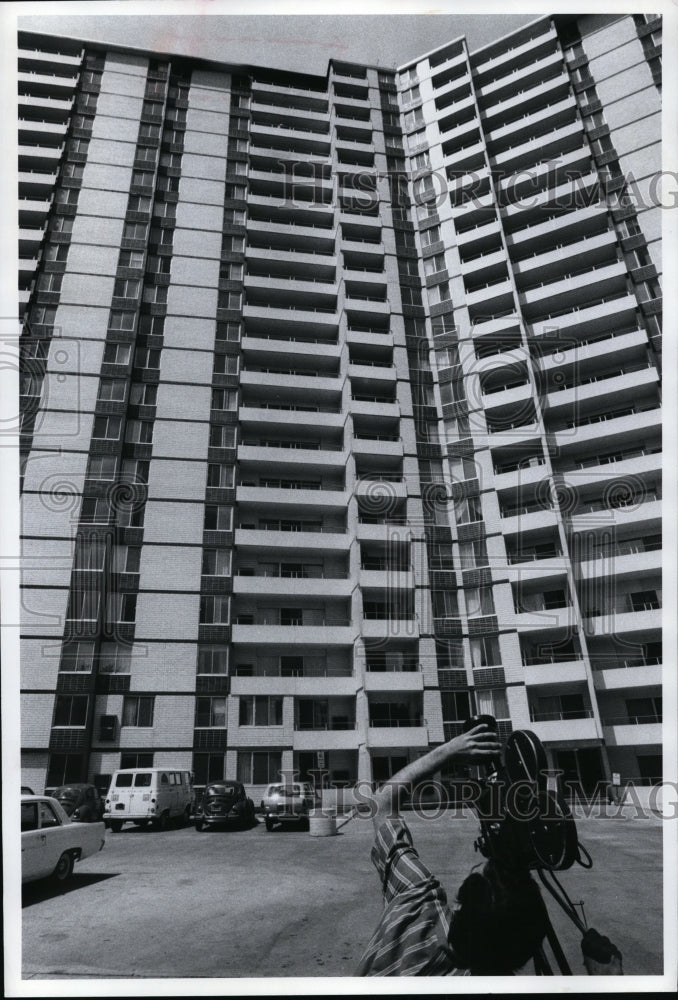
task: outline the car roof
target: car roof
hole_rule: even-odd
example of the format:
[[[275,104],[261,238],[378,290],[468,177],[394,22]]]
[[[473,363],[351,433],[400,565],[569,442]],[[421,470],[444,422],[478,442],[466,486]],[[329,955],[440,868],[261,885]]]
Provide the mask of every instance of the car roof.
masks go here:
[[[21,802],[33,802],[46,800],[51,801],[56,801],[53,796],[43,795],[35,795],[21,794]]]

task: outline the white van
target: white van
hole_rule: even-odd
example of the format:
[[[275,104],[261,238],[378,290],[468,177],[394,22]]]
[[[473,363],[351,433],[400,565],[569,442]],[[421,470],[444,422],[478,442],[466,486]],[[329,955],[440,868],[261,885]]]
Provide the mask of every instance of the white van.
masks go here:
[[[151,823],[160,830],[164,830],[172,819],[188,824],[194,804],[194,793],[191,772],[183,770],[173,770],[169,768],[129,768],[115,771],[105,800],[104,820],[113,832],[119,832],[124,822],[129,820],[142,827]]]

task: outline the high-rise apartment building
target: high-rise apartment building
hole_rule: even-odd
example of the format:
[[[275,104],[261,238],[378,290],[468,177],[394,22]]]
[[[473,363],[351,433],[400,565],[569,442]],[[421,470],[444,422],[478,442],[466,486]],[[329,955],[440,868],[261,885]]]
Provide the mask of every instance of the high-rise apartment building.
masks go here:
[[[198,784],[222,776],[242,779],[254,793],[285,769],[341,785],[385,778],[408,759],[457,732],[471,712],[492,712],[504,733],[528,726],[544,740],[552,763],[588,791],[600,780],[656,781],[661,775],[660,262],[660,19],[648,16],[545,16],[473,54],[460,38],[396,71],[331,61],[326,77],[228,65],[25,33],[19,43],[23,546],[22,763],[24,780],[36,789],[140,764],[193,768]]]

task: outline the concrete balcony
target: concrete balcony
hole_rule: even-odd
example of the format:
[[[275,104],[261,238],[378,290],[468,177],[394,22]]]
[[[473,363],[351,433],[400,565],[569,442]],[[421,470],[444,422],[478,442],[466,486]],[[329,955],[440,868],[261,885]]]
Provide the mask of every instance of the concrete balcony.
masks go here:
[[[299,108],[278,103],[268,103],[264,92],[261,88],[262,84],[252,82],[253,94],[250,107],[253,116],[257,114],[268,115],[274,114],[282,116],[296,118],[302,126],[307,121],[329,126],[329,111],[310,108]],[[279,98],[281,91],[277,90],[275,96]],[[255,96],[258,90],[262,96]]]
[[[367,692],[414,692],[423,691],[424,681],[423,674],[417,671],[402,671],[396,672],[366,671],[364,675],[364,687]]]
[[[474,69],[475,73],[480,76],[493,71],[504,67],[510,76],[510,65],[516,60],[520,59],[524,56],[534,52],[536,56],[553,47],[553,43],[557,42],[557,35],[554,28],[549,26],[547,30],[537,36],[533,37],[521,44],[515,44],[501,53],[482,62],[482,51],[476,55]]]
[[[358,743],[358,734],[355,727],[347,730],[334,730],[330,729],[316,730],[295,730],[293,740],[293,750],[298,751],[356,750]]]
[[[485,109],[483,117],[487,127],[492,127],[491,123],[496,119],[501,120],[506,114],[519,108],[542,103],[548,95],[554,95],[569,91],[570,82],[568,77],[563,71],[534,86],[529,86],[514,93],[507,99],[503,99]],[[484,88],[480,88],[481,94]]]
[[[642,432],[650,430],[660,432],[661,426],[661,410],[657,408],[607,419],[597,422],[550,432],[549,436],[555,446],[559,449],[567,447],[579,448],[583,443],[594,441],[599,443],[601,451],[611,441],[618,444],[629,434],[629,441]]]
[[[616,233],[610,229],[593,236],[581,239],[552,251],[536,254],[513,264],[513,270],[518,280],[524,276],[528,279],[542,277],[545,282],[549,277],[557,278],[561,276],[567,261],[592,262],[603,261],[609,258],[609,253],[616,244]]]
[[[326,393],[336,396],[342,392],[342,380],[337,377],[327,377],[307,375],[294,375],[282,372],[259,371],[246,369],[240,372],[240,386],[256,387],[277,387],[283,385],[287,388],[311,391],[314,396],[321,397]],[[299,404],[304,400],[300,395]]]
[[[544,721],[531,721],[529,727],[544,743],[567,742],[570,746],[573,741],[600,741],[602,737],[602,731],[596,719],[591,717],[589,718],[572,718]]]
[[[563,408],[572,413],[574,407],[580,408],[586,401],[599,400],[602,404],[607,397],[611,398],[609,404],[613,405],[620,399],[632,397],[635,391],[643,387],[657,383],[659,377],[656,368],[652,366],[611,377],[598,376],[596,381],[584,382],[579,385],[549,393],[547,397],[547,406],[549,415]]]
[[[32,166],[40,167],[44,167],[51,171],[57,167],[63,151],[62,146],[35,145],[19,145],[18,150],[19,163],[23,169],[27,169]]]
[[[635,320],[636,311],[638,307],[635,295],[627,294],[613,299],[579,307],[563,314],[543,316],[532,324],[532,335],[536,337],[552,334],[555,326],[562,334],[576,335],[603,332],[617,326],[631,325]]]
[[[19,188],[20,194],[36,196],[36,195],[51,198],[52,193],[58,177],[57,172],[42,172],[26,170],[20,170],[18,174]]]
[[[371,541],[401,543],[408,543],[415,537],[420,537],[423,532],[417,531],[407,525],[383,524],[370,524],[359,522],[355,528],[357,541]]]
[[[252,328],[253,332],[271,325],[279,327],[281,323],[296,327],[300,325],[331,329],[336,329],[338,323],[336,310],[328,311],[306,306],[302,303],[288,308],[278,305],[265,306],[248,304],[243,305],[243,316],[245,320],[253,321],[259,325]]]
[[[662,516],[661,500],[647,502],[627,509],[620,508],[576,514],[569,518],[569,529],[575,533],[593,530],[601,526],[608,527],[636,526],[641,530],[660,529]]]
[[[546,465],[542,464],[514,469],[510,471],[495,474],[493,482],[494,488],[497,491],[513,487],[524,486],[540,482],[548,476]]]
[[[38,121],[29,119],[19,119],[19,141],[28,139],[33,141],[44,140],[46,144],[51,146],[60,145],[65,138],[68,124],[67,122]]]
[[[253,695],[312,696],[352,696],[356,694],[358,682],[354,676],[342,677],[321,676],[313,677],[289,677],[267,676],[245,677],[232,676],[231,681],[231,694],[235,696],[244,695]]]
[[[269,126],[254,122],[250,123],[250,132],[252,143],[298,151],[300,153],[308,153],[325,156],[329,155],[331,147],[330,135],[303,131],[291,128]]]
[[[506,255],[503,249],[489,253],[480,255],[471,260],[466,262],[462,261],[461,267],[464,277],[474,274],[479,274],[486,270],[496,266],[505,267],[506,261]],[[488,234],[500,231],[497,223],[491,223],[480,228],[488,231]],[[465,237],[469,233],[464,233],[460,236]]]
[[[390,303],[386,300],[366,299],[368,298],[347,297],[344,301],[344,312],[357,314],[369,321],[376,316],[390,316],[391,308]]]
[[[607,746],[633,746],[646,747],[652,745],[662,745],[662,723],[634,724],[626,724],[604,725],[603,729],[605,740]]]
[[[23,46],[18,49],[18,57],[20,65],[34,64],[40,66],[45,66],[46,71],[50,64],[55,68],[61,69],[71,67],[76,78],[82,59],[82,54],[76,54],[49,52],[45,52],[38,49],[30,49]]]
[[[588,635],[595,636],[623,635],[652,630],[659,631],[662,626],[662,608],[639,611],[613,612],[599,616],[586,618],[585,627]]]
[[[318,341],[314,343],[303,341],[251,336],[245,335],[241,342],[242,349],[245,353],[254,355],[255,363],[265,367],[266,359],[274,358],[279,362],[281,356],[293,363],[301,358],[307,363],[318,367],[318,375],[328,366],[328,362],[334,361],[338,362],[341,356],[342,348],[340,344],[329,341]]]
[[[348,504],[349,496],[347,491],[323,490],[291,489],[264,487],[252,487],[238,486],[236,490],[236,499],[239,504],[251,504],[262,508],[268,505],[275,508],[289,506],[300,508],[337,509],[344,510]]]
[[[453,150],[443,155],[443,164],[444,168],[456,168],[460,169],[465,166],[469,166],[477,162],[482,162],[482,169],[484,169],[486,162],[486,147],[484,141],[479,141],[459,149]]]
[[[514,406],[522,402],[532,399],[533,395],[533,390],[531,382],[527,381],[520,385],[512,387],[510,387],[498,392],[483,392],[482,394],[485,410],[491,410],[507,406]]]
[[[360,633],[363,638],[370,638],[383,639],[393,637],[415,638],[419,636],[419,623],[417,618],[388,619],[362,618]]]
[[[350,403],[350,410],[353,415],[358,415],[380,417],[389,417],[395,419],[400,418],[400,406],[397,401],[391,402],[384,402],[376,399],[372,401],[352,399]]]
[[[495,165],[507,171],[514,170],[536,163],[541,162],[546,158],[557,155],[558,151],[567,151],[575,146],[580,145],[583,134],[583,126],[578,119],[571,123],[557,127],[547,133],[517,144],[497,154],[493,157]]]
[[[266,645],[352,646],[359,634],[354,626],[311,626],[289,626],[260,624],[250,625],[232,625],[232,644],[261,646]]]
[[[20,280],[25,286],[29,283],[36,270],[38,263],[37,257],[33,257],[29,258],[21,258],[19,261],[19,274]]]
[[[605,691],[634,690],[632,689],[654,686],[661,686],[663,681],[661,664],[650,664],[643,666],[623,667],[611,667],[592,671],[596,690]]]
[[[480,122],[476,117],[468,121],[463,123],[444,132],[440,131],[441,142],[444,144],[461,142],[463,139],[468,138],[476,131],[480,137]]]
[[[468,307],[481,305],[489,311],[512,308],[514,304],[514,289],[511,280],[506,280],[486,285],[467,293],[466,302]]]
[[[471,80],[470,71],[460,77],[456,77],[448,82],[439,87],[434,87],[434,95],[437,100],[452,92],[463,89],[467,92],[470,87]],[[449,69],[457,63],[460,65],[466,61],[466,56],[463,54],[446,64]],[[431,72],[433,77],[440,72],[440,68],[436,67],[435,72]],[[445,108],[438,114],[444,114]]]
[[[279,237],[281,242],[285,240],[293,250],[301,242],[305,254],[315,250],[323,256],[334,255],[335,249],[336,233],[334,228],[328,228],[306,224],[299,224],[291,225],[287,223],[247,218],[246,224],[247,232],[264,236]]]
[[[319,307],[336,308],[337,282],[330,282],[286,276],[260,276],[247,273],[243,282],[248,293],[248,301],[252,304],[257,304],[253,298],[258,292],[261,300],[259,304],[275,307],[276,301],[264,301],[264,299],[276,300],[285,305],[294,303],[300,309]]]
[[[530,511],[501,518],[500,525],[502,531],[504,535],[526,532],[542,528],[555,528],[558,522],[556,511],[543,509],[545,510]]]
[[[386,456],[398,458],[403,456],[404,450],[402,441],[376,440],[360,438],[354,438],[352,442],[351,452],[355,455],[372,455],[382,457]]]
[[[574,606],[568,606],[563,608],[537,610],[515,614],[511,623],[520,632],[533,632],[545,629],[549,630],[570,628],[577,624],[579,619]]]
[[[422,726],[378,727],[368,727],[367,746],[373,749],[402,748],[416,748],[427,749],[429,744],[428,727]]]
[[[510,88],[510,93],[515,96],[516,88],[520,88],[521,82],[526,79],[530,81],[528,85],[530,88],[533,84],[532,77],[539,78],[557,65],[562,65],[562,56],[560,51],[556,50],[514,71],[509,75],[503,76],[493,82],[477,88],[477,93],[481,106],[486,103],[488,110],[500,103],[504,103],[504,99],[500,97],[492,104],[492,97],[506,89]]]
[[[305,98],[311,103],[316,101],[325,103],[327,100],[327,92],[325,88],[321,90],[312,90],[309,88],[299,88],[288,86],[281,87],[281,84],[269,84],[258,80],[252,82],[253,94],[260,93],[269,95],[273,98],[283,96],[287,96]]]
[[[402,589],[413,590],[414,586],[414,581],[412,571],[398,572],[391,570],[368,570],[360,569],[359,581],[361,588],[372,588],[386,591],[390,591],[394,589]]]
[[[44,225],[47,216],[50,210],[52,200],[22,197],[24,198],[19,198],[18,205],[19,226],[23,227],[40,226]]]
[[[564,307],[571,303],[574,308],[582,297],[582,293],[594,287],[601,298],[624,288],[627,274],[626,265],[622,262],[616,262],[604,267],[592,267],[583,273],[552,282],[543,283],[520,294],[519,300],[526,315],[534,315],[537,309],[550,309]]]
[[[298,448],[281,448],[240,444],[237,451],[237,455],[239,462],[262,464],[268,467],[268,471],[272,471],[272,466],[290,475],[289,466],[302,466],[305,472],[322,472],[328,468],[343,469],[348,459],[348,452],[343,450],[331,450],[321,449],[317,450]]]
[[[390,331],[378,332],[372,332],[348,329],[346,333],[346,343],[349,345],[370,345],[382,348],[394,347],[393,335]]]
[[[529,561],[516,563],[509,563],[504,571],[509,581],[528,581],[537,580],[545,584],[549,581],[561,578],[567,574],[570,566],[570,560],[563,556],[557,556],[546,559],[533,559]]]
[[[374,472],[373,478],[364,478],[356,481],[354,489],[354,495],[359,498],[364,496],[372,498],[377,495],[390,500],[403,499],[407,498],[407,483],[403,481],[393,481],[380,478],[378,472]]]
[[[524,444],[529,441],[539,440],[541,433],[541,425],[535,421],[535,422],[505,429],[496,429],[488,432],[488,438],[491,437],[493,446],[500,447],[507,447],[519,444]]]
[[[528,131],[536,125],[552,120],[560,125],[566,123],[568,117],[572,115],[576,107],[574,100],[569,96],[545,107],[538,109],[497,128],[486,134],[488,143],[498,143],[517,133]]]
[[[349,551],[354,537],[346,533],[332,532],[282,531],[255,529],[239,529],[235,530],[235,543],[237,548],[268,551],[272,549],[286,550],[296,552],[303,550],[319,552]]]
[[[270,409],[247,405],[240,407],[238,414],[240,423],[244,424],[248,422],[273,426],[316,428],[342,428],[346,417],[340,413],[336,413],[317,411],[293,411]]]
[[[640,551],[632,554],[618,555],[611,554],[604,557],[579,563],[579,571],[582,580],[601,579],[607,577],[625,578],[640,575],[652,574],[656,576],[661,575],[662,567],[662,554],[661,550],[644,552]]]
[[[247,261],[265,262],[270,266],[280,265],[281,270],[292,265],[305,268],[317,276],[319,268],[323,278],[327,274],[331,274],[333,282],[337,263],[334,253],[323,253],[303,250],[293,246],[282,248],[272,248],[247,244],[245,251]]]
[[[347,238],[342,235],[340,237],[340,244],[342,251],[354,253],[362,253],[377,257],[383,257],[385,250],[384,244],[380,239],[374,242],[363,240],[357,240],[353,238]]]
[[[560,370],[578,364],[581,370],[588,362],[593,362],[599,358],[603,358],[609,355],[617,357],[625,352],[635,352],[646,347],[648,342],[647,333],[641,329],[637,329],[630,332],[591,343],[584,341],[579,345],[565,351],[544,354],[539,360],[539,367],[546,372],[555,368]]]
[[[235,575],[233,579],[233,593],[269,597],[277,596],[298,597],[350,597],[354,586],[354,582],[346,578],[300,578],[260,576],[245,576]]]
[[[586,664],[583,660],[574,660],[574,661],[550,663],[546,664],[530,665],[524,667],[524,681],[527,686],[547,687],[546,686],[585,682],[588,675]]]
[[[375,391],[386,386],[391,387],[397,380],[396,369],[391,365],[385,367],[374,365],[354,363],[349,363],[348,370],[349,377],[368,380],[375,385]],[[361,338],[357,343],[363,343]]]
[[[542,242],[544,237],[552,237],[555,233],[579,237],[583,239],[597,229],[607,231],[609,226],[607,216],[600,207],[593,205],[589,207],[577,209],[544,222],[537,222],[513,233],[507,234],[506,241],[509,248],[527,245],[533,242],[538,245]],[[532,260],[543,254],[537,249]],[[562,253],[560,248],[553,253]]]

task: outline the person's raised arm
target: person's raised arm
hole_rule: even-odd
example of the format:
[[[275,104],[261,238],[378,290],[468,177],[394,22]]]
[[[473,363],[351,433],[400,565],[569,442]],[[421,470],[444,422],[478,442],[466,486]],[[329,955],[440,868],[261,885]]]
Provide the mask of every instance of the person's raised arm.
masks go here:
[[[445,765],[454,760],[463,760],[477,764],[487,763],[500,752],[501,746],[495,733],[485,725],[481,724],[443,744],[408,764],[389,779],[373,795],[372,819],[377,831],[387,818],[397,818],[401,795],[404,791],[409,790],[438,771]]]

